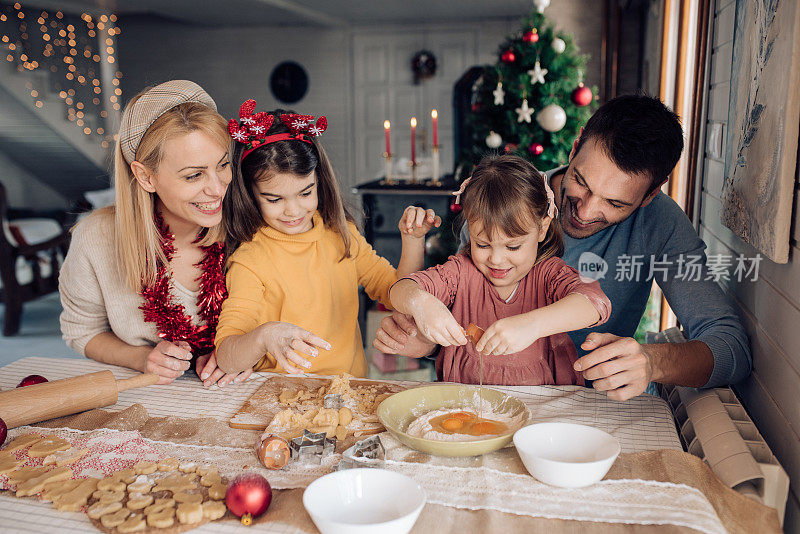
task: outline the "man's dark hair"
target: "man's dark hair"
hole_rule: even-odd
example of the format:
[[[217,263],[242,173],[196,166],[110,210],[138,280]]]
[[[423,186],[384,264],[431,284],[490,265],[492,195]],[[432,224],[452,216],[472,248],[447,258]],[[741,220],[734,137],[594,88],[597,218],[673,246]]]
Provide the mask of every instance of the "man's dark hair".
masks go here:
[[[679,159],[684,146],[682,129],[679,117],[657,98],[641,93],[618,96],[602,105],[590,118],[586,124],[577,146],[576,155],[589,139],[595,139],[618,168],[627,173],[649,176],[652,182],[647,194],[661,186],[668,178]]]

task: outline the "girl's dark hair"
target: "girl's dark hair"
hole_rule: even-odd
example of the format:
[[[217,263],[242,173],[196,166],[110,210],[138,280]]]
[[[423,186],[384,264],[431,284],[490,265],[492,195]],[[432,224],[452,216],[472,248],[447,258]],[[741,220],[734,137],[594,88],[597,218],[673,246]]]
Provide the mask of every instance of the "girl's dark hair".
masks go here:
[[[549,203],[543,175],[529,162],[517,156],[505,155],[484,157],[474,170],[469,183],[461,197],[463,209],[460,215],[462,222],[480,222],[485,233],[492,236],[497,230],[510,237],[518,237],[529,233],[531,220],[539,225],[541,220],[547,216]],[[557,216],[551,220],[544,239],[539,245],[537,253],[536,264],[551,257],[563,255],[564,245]]]
[[[339,233],[344,244],[344,252],[342,259],[350,257],[351,234],[346,223],[356,221],[344,204],[332,166],[321,144],[314,137],[311,144],[298,140],[287,140],[270,143],[254,149],[242,162],[241,156],[245,149],[242,143],[234,142],[233,157],[233,178],[228,193],[224,198],[224,215],[228,232],[227,250],[230,254],[242,243],[252,240],[257,231],[265,224],[260,211],[254,190],[255,184],[279,173],[291,173],[303,177],[316,170],[318,202],[318,209],[326,227]],[[279,109],[271,112],[275,119],[267,135],[290,132],[289,128],[280,121],[280,115],[293,112]]]

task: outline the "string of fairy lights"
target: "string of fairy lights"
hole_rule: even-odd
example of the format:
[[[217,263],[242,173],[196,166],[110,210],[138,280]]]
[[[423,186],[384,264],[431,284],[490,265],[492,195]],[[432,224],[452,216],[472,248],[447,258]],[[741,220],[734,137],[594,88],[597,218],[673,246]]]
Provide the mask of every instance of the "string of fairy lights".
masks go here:
[[[49,95],[56,94],[63,103],[66,119],[73,123],[87,136],[96,136],[104,149],[114,144],[116,136],[106,130],[109,113],[118,113],[121,108],[122,92],[120,85],[122,74],[117,65],[115,38],[121,33],[115,14],[92,15],[84,12],[79,16],[56,11],[51,12],[25,8],[18,2],[12,5],[0,3],[0,59],[5,51],[5,59],[19,71],[32,73],[26,87],[36,108],[43,108]]]

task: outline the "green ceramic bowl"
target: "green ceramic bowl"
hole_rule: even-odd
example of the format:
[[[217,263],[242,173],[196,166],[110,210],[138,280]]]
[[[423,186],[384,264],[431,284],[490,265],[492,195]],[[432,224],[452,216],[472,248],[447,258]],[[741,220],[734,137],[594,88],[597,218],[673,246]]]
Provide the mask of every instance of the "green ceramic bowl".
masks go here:
[[[393,395],[384,400],[378,407],[377,415],[382,424],[402,443],[414,449],[434,455],[445,456],[471,456],[484,454],[501,448],[511,442],[514,432],[529,422],[531,413],[520,400],[485,386],[482,391],[482,398],[490,402],[495,412],[506,413],[513,418],[523,414],[519,423],[513,425],[505,435],[460,442],[445,442],[411,436],[406,431],[410,423],[417,417],[430,411],[442,408],[456,408],[469,407],[479,390],[477,386],[453,384],[441,384],[410,389]]]

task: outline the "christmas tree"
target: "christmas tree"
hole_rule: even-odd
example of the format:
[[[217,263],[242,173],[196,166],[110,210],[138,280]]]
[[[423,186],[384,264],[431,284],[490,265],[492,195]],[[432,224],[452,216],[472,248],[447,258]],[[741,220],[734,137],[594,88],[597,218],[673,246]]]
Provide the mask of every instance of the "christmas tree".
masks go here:
[[[543,10],[549,2],[537,1],[531,12],[522,22],[521,30],[507,37],[498,49],[498,62],[493,66],[488,66],[473,87],[472,113],[465,121],[472,132],[472,143],[462,151],[461,160],[466,164],[475,164],[488,153],[499,151],[520,156],[530,161],[540,170],[547,170],[566,163],[573,141],[596,107],[593,95],[597,93],[596,88],[584,87],[582,78],[588,56],[579,54],[571,36],[557,31],[546,20]]]

